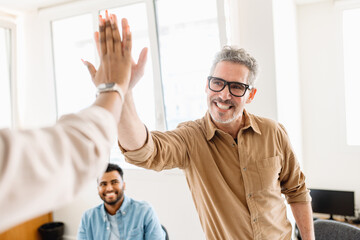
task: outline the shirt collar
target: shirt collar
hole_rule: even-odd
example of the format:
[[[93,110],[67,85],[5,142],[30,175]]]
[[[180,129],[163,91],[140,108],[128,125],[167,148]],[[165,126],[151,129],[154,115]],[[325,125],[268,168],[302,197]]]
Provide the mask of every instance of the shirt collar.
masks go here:
[[[130,202],[131,202],[129,197],[127,197],[124,193],[124,200],[121,206],[117,211],[118,214],[119,211],[123,212],[127,212],[128,207],[130,206]],[[102,204],[101,210],[104,218],[105,220],[107,217],[107,212],[105,208],[105,204]]]
[[[253,115],[249,113],[244,109],[243,115],[245,118],[245,125],[242,129],[246,129],[250,128],[255,132],[260,135],[261,135],[261,132],[257,123],[255,120]],[[206,133],[206,137],[208,141],[212,139],[214,137],[216,130],[219,130],[212,121],[210,113],[207,110],[207,112],[204,118],[205,118]]]

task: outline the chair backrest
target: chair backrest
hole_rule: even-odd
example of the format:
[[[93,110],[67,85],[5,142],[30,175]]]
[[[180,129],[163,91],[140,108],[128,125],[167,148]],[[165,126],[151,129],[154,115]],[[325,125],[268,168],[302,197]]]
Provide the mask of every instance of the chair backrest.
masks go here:
[[[316,240],[359,240],[360,238],[360,228],[358,228],[349,224],[337,221],[329,220],[317,220],[314,222],[314,226],[315,236]]]
[[[169,236],[166,228],[162,225],[161,226],[165,233],[165,240],[169,240]]]

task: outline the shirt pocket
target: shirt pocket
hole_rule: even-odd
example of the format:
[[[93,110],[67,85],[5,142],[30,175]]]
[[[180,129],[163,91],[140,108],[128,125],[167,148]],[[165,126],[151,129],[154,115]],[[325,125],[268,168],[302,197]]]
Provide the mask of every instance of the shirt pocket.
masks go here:
[[[280,156],[276,156],[268,158],[257,161],[257,167],[261,182],[262,189],[280,189],[280,183],[279,179],[282,166],[281,165],[281,160]]]
[[[140,227],[132,229],[130,232],[129,232],[127,240],[140,240],[144,239],[144,237],[143,228]]]

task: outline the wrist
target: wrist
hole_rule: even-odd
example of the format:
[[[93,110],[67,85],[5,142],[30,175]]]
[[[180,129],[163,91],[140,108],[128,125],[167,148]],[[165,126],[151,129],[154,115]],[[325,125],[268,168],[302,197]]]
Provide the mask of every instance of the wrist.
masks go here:
[[[120,97],[121,101],[124,102],[124,96],[125,98],[123,91],[119,85],[115,83],[102,83],[97,86],[97,91],[98,89],[96,96],[98,96],[100,94],[106,93],[113,92],[117,93]]]

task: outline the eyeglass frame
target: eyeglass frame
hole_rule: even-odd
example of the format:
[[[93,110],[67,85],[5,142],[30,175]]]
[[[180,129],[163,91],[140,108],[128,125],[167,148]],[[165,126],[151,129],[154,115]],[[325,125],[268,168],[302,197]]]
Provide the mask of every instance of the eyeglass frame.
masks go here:
[[[230,93],[230,94],[236,97],[243,97],[246,93],[247,90],[251,91],[253,88],[253,86],[244,83],[238,82],[231,82],[224,80],[224,79],[212,76],[208,76],[208,87],[211,91],[216,92],[220,92],[224,90],[227,85]],[[233,84],[245,86],[245,90],[243,94],[241,95],[236,95],[231,92],[230,84]],[[215,79],[224,82],[224,86],[219,90],[214,90],[210,88],[210,83],[211,79]]]

